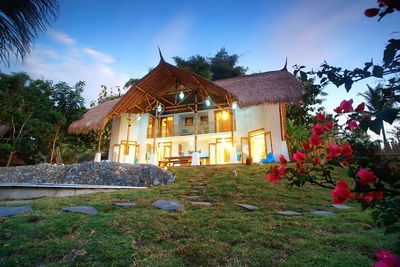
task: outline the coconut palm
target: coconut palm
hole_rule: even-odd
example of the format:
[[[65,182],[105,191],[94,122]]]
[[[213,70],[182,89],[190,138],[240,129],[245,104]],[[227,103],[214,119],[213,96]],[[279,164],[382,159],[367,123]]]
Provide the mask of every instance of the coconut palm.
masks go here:
[[[51,21],[57,18],[59,11],[59,5],[57,0],[0,0],[0,62],[7,66],[10,66],[10,60],[14,57],[18,60],[23,60],[30,51],[31,46],[34,40],[40,32],[45,32]]]
[[[366,92],[358,94],[360,95],[365,99],[366,105],[369,110],[372,114],[373,115],[385,109],[392,108],[394,108],[395,104],[395,101],[391,98],[385,96],[382,85],[378,84],[378,86],[374,88],[373,88],[368,85],[367,84],[368,89]],[[384,121],[382,119],[381,124],[381,128],[384,145],[387,146],[388,142],[387,141],[385,129],[384,125]]]

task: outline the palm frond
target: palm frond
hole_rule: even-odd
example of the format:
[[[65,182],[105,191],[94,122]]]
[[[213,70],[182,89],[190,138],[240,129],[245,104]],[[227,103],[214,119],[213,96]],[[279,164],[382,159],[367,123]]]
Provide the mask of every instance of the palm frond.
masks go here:
[[[34,40],[40,32],[45,32],[52,21],[58,17],[59,13],[59,5],[57,0],[2,0],[0,3],[0,62],[9,67],[10,62],[13,57],[17,60],[23,60],[29,53]]]

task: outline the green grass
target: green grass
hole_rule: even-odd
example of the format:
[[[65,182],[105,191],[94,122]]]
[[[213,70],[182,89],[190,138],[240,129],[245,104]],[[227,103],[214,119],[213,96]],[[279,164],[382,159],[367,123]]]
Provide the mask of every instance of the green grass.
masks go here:
[[[329,190],[309,187],[289,190],[282,184],[270,184],[264,178],[268,166],[223,166],[181,167],[171,168],[178,178],[172,185],[159,186],[144,190],[131,190],[63,198],[49,198],[37,200],[32,203],[33,211],[0,221],[0,266],[89,266],[278,266],[372,266],[374,252],[382,248],[386,248],[395,241],[384,235],[381,229],[375,228],[369,212],[361,212],[359,206],[349,210],[335,210],[338,216],[330,218],[317,217],[308,213],[300,217],[282,217],[275,213],[280,210],[309,211],[315,209],[331,210]],[[167,212],[152,207],[152,202],[158,199],[178,200],[184,204],[184,210],[176,212]],[[95,216],[61,212],[62,207],[69,205],[92,205],[100,212]],[[213,202],[213,206],[194,206],[183,196],[200,195],[202,200]],[[139,206],[132,208],[122,208],[111,206],[112,201],[136,200]],[[237,207],[238,202],[260,206],[260,210],[248,213]],[[230,177],[231,169],[237,169],[238,177]]]

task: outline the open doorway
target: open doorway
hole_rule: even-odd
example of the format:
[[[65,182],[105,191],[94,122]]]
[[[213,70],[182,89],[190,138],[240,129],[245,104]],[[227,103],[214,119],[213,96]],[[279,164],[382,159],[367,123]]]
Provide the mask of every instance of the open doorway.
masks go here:
[[[216,164],[219,164],[230,163],[230,156],[232,149],[232,139],[230,138],[217,138],[216,141]]]
[[[253,162],[259,162],[263,159],[265,159],[268,153],[272,152],[272,138],[271,133],[269,130],[268,132],[263,129],[257,129],[259,130],[252,131],[248,133],[249,146],[249,150],[251,158],[252,158]]]

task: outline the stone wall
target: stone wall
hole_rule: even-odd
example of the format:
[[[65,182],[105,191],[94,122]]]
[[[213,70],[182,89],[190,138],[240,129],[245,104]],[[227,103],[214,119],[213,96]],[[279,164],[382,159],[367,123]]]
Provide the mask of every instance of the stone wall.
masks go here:
[[[174,176],[170,171],[162,169],[153,165],[142,164],[136,165],[112,162],[85,162],[80,164],[60,165],[43,164],[17,167],[4,167],[0,168],[0,183],[8,182],[41,184],[44,183],[67,184],[109,185],[122,186],[149,186],[161,184],[167,184],[174,181]]]

